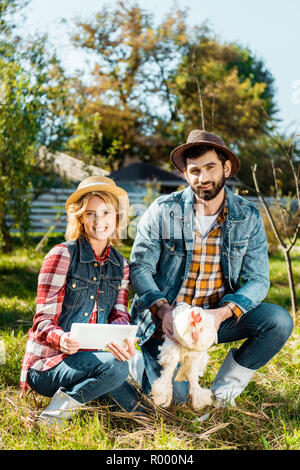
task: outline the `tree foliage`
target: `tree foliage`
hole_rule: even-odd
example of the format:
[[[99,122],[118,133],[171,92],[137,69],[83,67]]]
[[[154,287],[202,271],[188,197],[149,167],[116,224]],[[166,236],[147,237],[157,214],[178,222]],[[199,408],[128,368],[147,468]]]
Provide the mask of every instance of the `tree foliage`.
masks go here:
[[[39,146],[43,144],[55,149],[65,134],[65,119],[62,112],[63,104],[65,99],[64,78],[58,62],[54,56],[49,56],[46,52],[46,38],[39,38],[25,44],[13,36],[13,24],[5,19],[12,14],[21,6],[18,0],[7,0],[1,4],[1,21],[2,45],[0,57],[0,247],[7,252],[11,250],[11,231],[18,228],[24,238],[28,232],[30,205],[35,192],[39,191],[43,183],[41,176],[41,170],[37,160],[37,153]],[[7,47],[2,46],[5,40]]]
[[[222,43],[205,23],[192,28],[187,25],[187,10],[172,10],[158,25],[154,21],[153,15],[137,6],[119,1],[115,7],[106,6],[90,21],[76,23],[76,32],[72,38],[75,46],[88,51],[95,62],[91,82],[88,86],[78,81],[81,96],[80,105],[74,107],[75,126],[73,131],[75,139],[70,141],[73,151],[81,153],[84,159],[85,149],[80,143],[78,123],[93,121],[92,115],[100,117],[91,140],[95,143],[92,158],[112,169],[123,164],[126,157],[137,157],[141,159],[168,163],[171,148],[185,141],[190,130],[202,127],[201,111],[203,110],[205,128],[222,136],[227,144],[239,153],[243,152],[242,161],[254,152],[261,135],[269,126],[263,108],[274,118],[277,112],[274,94],[274,80],[261,59],[256,58],[249,49],[234,43]],[[112,154],[111,149],[113,142],[118,142],[118,149]],[[246,183],[250,181],[250,174],[246,172]]]
[[[173,96],[169,93],[167,78],[186,43],[184,16],[182,12],[176,11],[170,15],[159,25],[155,27],[153,21],[153,15],[144,11],[137,6],[129,6],[121,1],[115,9],[106,6],[89,22],[78,22],[73,40],[75,45],[89,52],[97,61],[92,73],[93,83],[90,87],[77,82],[77,88],[82,99],[75,104],[75,126],[86,119],[86,115],[93,115],[97,113],[100,117],[98,135],[95,128],[94,138],[99,144],[93,159],[102,159],[112,170],[114,162],[118,168],[127,156],[138,156],[141,160],[158,157],[158,153],[152,150],[162,143],[163,135],[157,142],[156,133],[160,131],[161,111],[167,101],[167,114],[172,105]],[[111,147],[117,140],[119,149],[112,156]],[[82,147],[73,145],[73,150],[82,151]]]
[[[170,150],[185,141],[191,129],[203,127],[222,136],[225,141],[240,157],[242,164],[240,176],[246,186],[253,186],[249,168],[258,161],[264,170],[259,184],[269,192],[271,184],[270,158],[284,174],[286,164],[280,157],[267,114],[274,120],[277,111],[275,102],[274,79],[261,60],[254,56],[249,49],[234,43],[221,42],[205,23],[194,27],[187,26],[187,10],[172,10],[157,24],[152,14],[139,7],[120,1],[113,6],[105,6],[89,21],[77,21],[73,39],[74,45],[90,54],[95,64],[88,82],[79,75],[67,78],[59,60],[49,50],[48,37],[40,37],[25,41],[15,34],[14,14],[28,3],[20,0],[1,0],[0,6],[0,244],[7,252],[10,248],[10,234],[12,229],[19,228],[24,235],[28,232],[30,200],[44,188],[46,168],[41,169],[37,154],[42,144],[52,151],[57,149],[69,151],[82,160],[112,171],[117,169],[130,159],[149,160],[168,167]],[[282,190],[289,192],[289,181],[282,181]]]
[[[181,115],[182,129],[186,136],[188,129],[205,127],[206,130],[214,132],[222,136],[224,140],[234,148],[238,150],[245,142],[249,143],[253,142],[266,126],[267,120],[262,108],[270,103],[263,97],[266,95],[267,83],[250,80],[253,76],[249,68],[247,75],[239,73],[239,69],[234,64],[242,60],[243,51],[234,44],[219,44],[214,37],[208,36],[206,32],[199,31],[195,42],[190,44],[188,53],[182,60],[173,79],[172,88],[177,98],[177,106]],[[204,123],[201,118],[200,97],[203,105]]]

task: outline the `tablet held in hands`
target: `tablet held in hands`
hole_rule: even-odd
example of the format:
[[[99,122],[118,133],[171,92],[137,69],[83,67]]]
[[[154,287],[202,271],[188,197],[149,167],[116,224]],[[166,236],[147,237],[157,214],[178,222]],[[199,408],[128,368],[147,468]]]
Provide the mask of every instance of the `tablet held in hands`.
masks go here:
[[[135,339],[138,327],[137,325],[127,325],[105,324],[96,324],[74,323],[73,322],[70,333],[70,337],[79,341],[81,349],[106,349],[106,347],[109,343],[114,342],[125,348],[127,344],[125,340],[127,338],[134,341]]]

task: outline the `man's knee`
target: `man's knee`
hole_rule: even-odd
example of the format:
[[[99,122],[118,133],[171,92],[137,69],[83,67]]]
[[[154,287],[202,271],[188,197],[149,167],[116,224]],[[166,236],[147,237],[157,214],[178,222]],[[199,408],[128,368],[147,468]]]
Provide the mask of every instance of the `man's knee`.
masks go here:
[[[128,361],[120,361],[116,360],[116,365],[113,370],[113,372],[115,376],[117,382],[121,384],[125,382],[129,375],[129,365]]]
[[[277,336],[280,337],[283,342],[287,341],[292,332],[293,328],[293,321],[291,316],[287,310],[280,306],[276,305],[270,305],[271,309],[271,314],[269,318],[272,326],[275,331]]]
[[[98,366],[95,371],[95,376],[102,379],[103,375],[104,374],[108,376],[110,381],[113,381],[116,387],[124,383],[127,378],[129,374],[129,366],[128,361],[120,361],[114,358]]]

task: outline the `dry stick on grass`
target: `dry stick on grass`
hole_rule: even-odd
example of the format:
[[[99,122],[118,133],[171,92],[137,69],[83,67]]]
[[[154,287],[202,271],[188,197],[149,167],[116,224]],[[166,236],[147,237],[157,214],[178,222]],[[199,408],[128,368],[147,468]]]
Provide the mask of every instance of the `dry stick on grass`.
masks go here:
[[[175,433],[184,437],[188,437],[190,440],[195,441],[201,439],[207,439],[212,434],[227,427],[231,423],[219,423],[207,429],[202,430],[199,426],[199,432],[192,432],[186,431],[183,427],[185,424],[190,425],[190,420],[186,419],[182,416],[178,417],[175,413],[162,407],[155,405],[150,398],[138,389],[137,391],[143,399],[145,403],[147,403],[149,407],[148,411],[151,411],[155,413],[155,418],[153,421],[153,416],[140,416],[134,412],[130,413],[125,410],[121,407],[122,411],[110,412],[115,416],[132,419],[133,420],[142,426],[151,433],[156,433],[157,429],[157,421],[163,416],[165,420],[170,420],[173,424],[165,423],[165,428],[167,433]]]
[[[39,242],[36,246],[34,251],[37,252],[42,248],[47,241],[52,232],[58,227],[64,218],[65,217],[62,213],[62,215],[59,215],[57,221],[53,225],[49,227],[48,231],[47,231]]]

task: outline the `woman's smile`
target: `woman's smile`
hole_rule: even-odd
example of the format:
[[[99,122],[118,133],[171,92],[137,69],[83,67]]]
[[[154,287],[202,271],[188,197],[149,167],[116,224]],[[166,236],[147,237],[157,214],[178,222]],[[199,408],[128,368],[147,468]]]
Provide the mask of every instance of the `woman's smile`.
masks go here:
[[[115,235],[116,225],[116,210],[111,206],[106,204],[102,199],[97,196],[93,196],[89,201],[82,218],[85,234],[95,248],[103,249],[108,240]],[[99,247],[94,244],[100,243]]]

